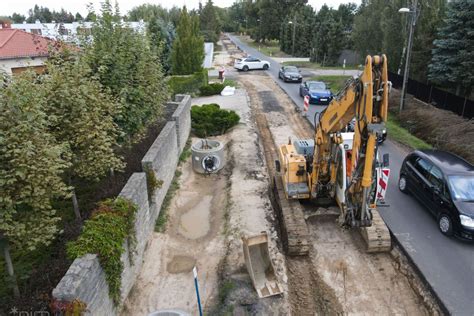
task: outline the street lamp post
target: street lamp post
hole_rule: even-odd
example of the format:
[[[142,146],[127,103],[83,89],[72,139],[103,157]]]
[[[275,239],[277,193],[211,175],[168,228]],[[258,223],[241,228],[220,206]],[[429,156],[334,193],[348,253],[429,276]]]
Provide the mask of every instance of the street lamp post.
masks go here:
[[[417,18],[419,14],[419,10],[417,4],[418,0],[414,0],[414,3],[411,11],[409,8],[403,8],[399,9],[399,13],[407,13],[411,14],[411,19],[410,23],[408,43],[406,53],[405,69],[404,72],[402,88],[401,95],[399,111],[401,113],[404,107],[406,93],[406,89],[409,73],[409,68],[412,48],[413,42],[413,36]]]
[[[261,22],[260,24],[261,20],[259,19],[257,19],[258,25],[258,31],[259,29],[258,34],[258,38],[259,44],[261,40],[260,35],[261,37]],[[260,45],[259,46],[259,51],[260,49]]]
[[[294,21],[294,22],[290,20],[288,23],[291,25],[293,25],[292,36],[292,56],[294,56],[295,46],[295,38],[296,24],[297,24],[296,20],[296,16],[295,14]]]

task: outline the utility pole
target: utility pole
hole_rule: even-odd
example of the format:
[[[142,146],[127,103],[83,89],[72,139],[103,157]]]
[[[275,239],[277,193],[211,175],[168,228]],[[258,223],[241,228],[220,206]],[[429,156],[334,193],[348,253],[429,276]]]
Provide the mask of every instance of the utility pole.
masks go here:
[[[296,16],[296,12],[294,18],[294,20],[292,21],[288,21],[290,22],[288,23],[293,25],[292,40],[292,55],[294,58],[295,44],[295,39],[296,23],[297,23]]]
[[[258,17],[257,21],[258,25],[258,42],[260,43],[261,27],[260,19]],[[260,51],[260,47],[259,45],[259,49]]]
[[[408,43],[407,48],[404,74],[401,95],[399,111],[401,113],[404,107],[405,100],[406,94],[406,88],[408,80],[409,72],[409,68],[412,48],[413,42],[413,38],[417,17],[418,19],[419,11],[418,4],[418,0],[414,0],[414,3],[411,10],[407,8],[402,8],[398,11],[401,13],[407,13],[411,14]]]

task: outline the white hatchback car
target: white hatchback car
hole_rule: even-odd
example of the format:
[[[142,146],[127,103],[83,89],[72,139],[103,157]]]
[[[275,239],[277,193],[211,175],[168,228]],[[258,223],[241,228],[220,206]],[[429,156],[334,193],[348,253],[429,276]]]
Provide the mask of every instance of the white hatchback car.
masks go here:
[[[246,71],[256,69],[261,69],[265,70],[269,69],[270,65],[271,64],[267,61],[258,59],[259,58],[252,57],[248,56],[250,57],[240,59],[236,59],[234,63],[234,68],[239,70]]]

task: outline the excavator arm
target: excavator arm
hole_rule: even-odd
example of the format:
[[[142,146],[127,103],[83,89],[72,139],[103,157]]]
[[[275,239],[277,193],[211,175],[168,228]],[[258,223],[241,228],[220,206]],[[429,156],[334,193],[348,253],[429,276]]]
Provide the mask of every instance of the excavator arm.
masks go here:
[[[387,58],[383,56],[367,56],[363,73],[357,79],[351,79],[326,109],[317,117],[315,137],[315,142],[310,183],[310,194],[313,199],[329,194],[334,196],[334,185],[336,181],[336,162],[334,150],[334,146],[342,143],[340,131],[355,117],[355,124],[352,148],[351,173],[346,175],[350,181],[345,194],[345,201],[341,216],[343,224],[350,226],[361,226],[366,227],[371,225],[372,217],[371,210],[375,208],[372,189],[374,181],[375,168],[374,164],[377,156],[377,138],[385,128],[387,117],[389,84],[387,72]]]

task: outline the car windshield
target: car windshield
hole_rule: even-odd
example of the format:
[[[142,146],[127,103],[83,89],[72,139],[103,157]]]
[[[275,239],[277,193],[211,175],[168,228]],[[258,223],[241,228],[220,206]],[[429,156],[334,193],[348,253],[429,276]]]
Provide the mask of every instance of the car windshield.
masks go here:
[[[289,67],[285,67],[285,71],[288,72],[298,72],[298,69],[296,67],[290,66]]]
[[[313,82],[308,84],[310,90],[325,90],[326,88],[325,84],[321,82]]]
[[[449,176],[449,181],[453,197],[454,200],[469,201],[474,201],[474,176]]]

